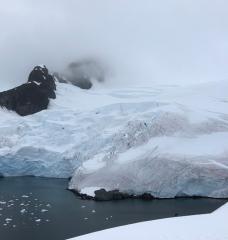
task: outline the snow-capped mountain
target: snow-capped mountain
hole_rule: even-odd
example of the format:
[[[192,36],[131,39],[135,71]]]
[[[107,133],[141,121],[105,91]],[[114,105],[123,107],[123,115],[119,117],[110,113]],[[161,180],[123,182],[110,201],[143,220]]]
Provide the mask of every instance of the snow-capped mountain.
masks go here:
[[[71,85],[57,82],[56,99],[50,100],[49,109],[23,118],[12,112],[1,110],[0,129],[0,173],[5,176],[28,175],[51,177],[72,177],[69,187],[83,193],[94,195],[94,190],[102,188],[109,190],[117,189],[130,194],[141,194],[147,192],[156,197],[194,196],[228,197],[228,128],[228,99],[227,95],[228,83],[224,81],[186,87],[159,85],[142,88],[112,89],[104,89],[94,88],[90,90],[83,90]]]

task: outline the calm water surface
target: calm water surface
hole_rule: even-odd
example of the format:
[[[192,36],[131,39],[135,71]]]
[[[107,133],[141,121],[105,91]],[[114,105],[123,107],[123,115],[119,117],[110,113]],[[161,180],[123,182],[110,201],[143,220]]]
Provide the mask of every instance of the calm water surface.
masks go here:
[[[79,199],[72,193],[66,190],[68,181],[64,179],[52,179],[29,177],[18,177],[14,178],[0,178],[0,240],[61,240],[80,235],[108,228],[143,221],[176,216],[207,213],[211,212],[219,207],[227,201],[223,200],[201,199],[185,199],[159,200],[148,201],[138,200],[130,200],[107,202],[84,201]]]

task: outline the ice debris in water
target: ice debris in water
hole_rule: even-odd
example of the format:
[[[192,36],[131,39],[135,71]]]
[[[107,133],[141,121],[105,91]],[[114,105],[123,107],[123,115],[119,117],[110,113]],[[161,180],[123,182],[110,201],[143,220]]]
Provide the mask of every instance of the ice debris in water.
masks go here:
[[[43,213],[49,211],[46,209],[42,209],[41,212]]]
[[[22,198],[29,198],[29,196],[27,195],[22,195]]]
[[[0,217],[4,219],[2,225],[5,226],[15,228],[21,225],[21,224],[25,225],[27,221],[32,221],[36,223],[36,226],[40,226],[41,223],[45,224],[46,223],[50,222],[50,220],[46,218],[42,219],[39,214],[42,213],[48,212],[49,210],[45,208],[40,208],[44,205],[49,208],[52,207],[50,203],[41,202],[38,198],[32,199],[31,197],[32,193],[28,193],[30,194],[24,194],[19,197],[17,196],[12,196],[15,198],[13,199],[8,200],[1,198],[0,203]],[[8,214],[11,214],[12,212],[7,209],[11,209],[13,208],[13,216]],[[20,222],[17,222],[18,217],[21,219]],[[44,215],[47,217],[47,214]],[[4,211],[4,209],[6,210],[8,211]]]
[[[5,221],[12,221],[12,219],[10,218],[6,218]]]
[[[26,211],[26,209],[23,209],[20,211],[23,215]]]

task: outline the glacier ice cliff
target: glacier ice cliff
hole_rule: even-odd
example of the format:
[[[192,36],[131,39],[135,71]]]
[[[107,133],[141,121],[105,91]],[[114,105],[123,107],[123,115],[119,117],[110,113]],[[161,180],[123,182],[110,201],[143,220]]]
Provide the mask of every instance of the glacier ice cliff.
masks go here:
[[[228,100],[227,96],[228,82],[219,82],[186,87],[158,85],[148,88],[108,89],[93,89],[86,91],[73,86],[61,83],[57,83],[56,99],[51,101],[47,110],[22,118],[11,112],[1,109],[0,130],[0,174],[7,176],[16,176],[29,175],[51,177],[72,177],[68,188],[86,193],[86,189],[96,189],[103,188],[107,190],[118,189],[123,192],[135,194],[149,193],[156,197],[165,198],[179,196],[191,196],[228,197]]]

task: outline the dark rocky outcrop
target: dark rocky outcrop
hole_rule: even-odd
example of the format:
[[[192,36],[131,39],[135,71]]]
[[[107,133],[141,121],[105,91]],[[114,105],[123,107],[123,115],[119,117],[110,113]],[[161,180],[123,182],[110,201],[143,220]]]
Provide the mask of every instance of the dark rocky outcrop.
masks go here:
[[[48,69],[44,66],[36,66],[30,74],[28,80],[28,82],[10,90],[6,91],[0,93],[0,106],[13,111],[17,112],[19,115],[24,116],[28,115],[33,114],[42,110],[47,109],[49,102],[49,98],[54,98],[56,97],[55,93],[56,87],[54,79],[48,72]]]
[[[92,81],[94,80],[99,82],[103,82],[105,78],[105,72],[103,67],[101,64],[94,60],[88,59],[90,60],[85,60],[73,62],[68,65],[64,74],[62,75],[58,73],[54,73],[55,78],[61,83],[68,83],[83,89],[90,89],[93,85]]]
[[[74,190],[69,190],[71,191],[81,198],[81,199],[86,200],[105,201],[123,200],[126,199],[138,199],[150,201],[156,199],[149,193],[145,193],[140,195],[136,195],[120,192],[119,190],[115,190],[107,191],[104,189],[100,189],[96,191],[95,192],[95,197],[90,196],[85,194],[79,193],[78,191]]]
[[[130,198],[130,195],[125,193],[122,193],[118,190],[106,191],[105,189],[101,189],[96,191],[95,192],[95,200],[98,201],[104,201],[117,200],[121,200],[125,199]]]
[[[65,76],[62,75],[57,72],[54,72],[53,75],[57,82],[58,81],[60,83],[69,83]]]
[[[80,77],[82,78],[78,78],[70,79],[70,81],[73,85],[77,86],[82,89],[88,89],[92,88],[93,85],[89,78],[85,77]]]
[[[47,97],[50,98],[55,99],[56,97],[55,93],[56,87],[55,81],[53,76],[49,74],[48,69],[43,65],[39,66],[36,66],[32,71],[29,76],[28,81],[28,83],[35,83],[38,87],[39,85],[40,91],[41,91],[46,94]]]
[[[155,198],[149,193],[145,193],[139,196],[139,198],[141,198],[143,200],[152,200]]]

